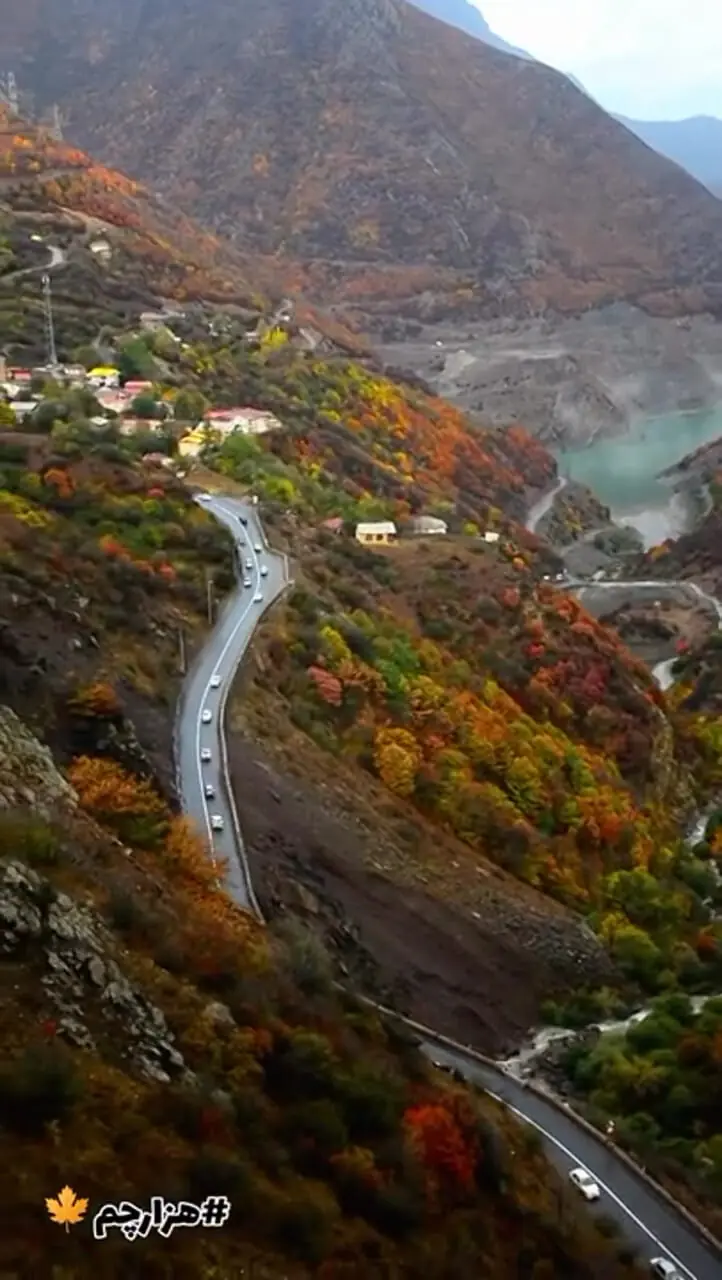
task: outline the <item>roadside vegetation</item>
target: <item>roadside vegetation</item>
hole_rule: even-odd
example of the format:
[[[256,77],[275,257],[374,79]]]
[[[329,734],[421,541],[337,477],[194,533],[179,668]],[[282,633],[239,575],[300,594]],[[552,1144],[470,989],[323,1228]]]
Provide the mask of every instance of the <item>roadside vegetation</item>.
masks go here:
[[[8,936],[2,967],[0,1121],[5,1165],[4,1206],[12,1227],[0,1239],[0,1268],[16,1276],[49,1275],[59,1266],[70,1279],[87,1275],[89,1250],[98,1276],[115,1277],[133,1271],[178,1277],[276,1276],[489,1278],[544,1277],[561,1272],[574,1280],[611,1280],[636,1274],[629,1251],[586,1219],[570,1192],[547,1164],[534,1135],[517,1125],[493,1102],[430,1070],[409,1038],[333,987],[329,961],[312,936],[288,923],[269,934],[233,905],[218,887],[203,844],[151,786],[109,760],[78,756],[68,770],[83,809],[72,813],[59,804],[43,820],[22,805],[22,765],[8,756],[3,766],[3,792],[17,788],[17,805],[0,813],[0,904],[44,902],[46,927]],[[100,1247],[89,1238],[91,1214],[110,1199],[145,1204],[153,1194],[199,1201],[206,1195],[228,1195],[232,1216],[224,1228],[126,1242],[113,1232]],[[44,1211],[44,1199],[69,1181],[90,1204],[87,1221],[61,1236]],[[39,798],[51,779],[33,781]],[[164,1067],[147,1066],[153,1049]],[[122,1018],[114,1008],[123,991]]]
[[[713,1206],[706,1215],[710,1226],[719,1234],[722,1224],[722,1048],[722,998],[712,999],[697,1010],[690,999],[679,993],[670,993],[653,1000],[650,1015],[622,1035],[604,1034],[596,1044],[575,1043],[564,1056],[561,1063],[577,1093],[587,1101],[589,1114],[601,1125],[614,1124],[617,1138],[637,1156],[653,1174],[665,1180],[682,1200],[690,1204],[690,1192]]]

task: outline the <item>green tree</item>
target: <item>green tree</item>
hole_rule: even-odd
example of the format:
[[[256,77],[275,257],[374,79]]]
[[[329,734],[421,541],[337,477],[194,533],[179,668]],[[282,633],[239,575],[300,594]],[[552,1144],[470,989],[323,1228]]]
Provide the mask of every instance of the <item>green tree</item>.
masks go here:
[[[97,366],[100,362],[100,354],[96,348],[90,344],[83,344],[74,349],[72,353],[72,359],[74,363],[82,365],[88,370]]]
[[[145,341],[140,336],[127,341],[121,346],[117,363],[122,380],[143,379],[154,379],[157,372],[155,361]]]
[[[192,389],[183,389],[176,396],[173,407],[174,417],[179,420],[193,422],[200,420],[208,408],[208,402],[205,396],[199,391]]]
[[[136,416],[143,419],[154,419],[158,414],[158,405],[154,397],[149,394],[140,394],[135,397],[131,403],[131,409]]]

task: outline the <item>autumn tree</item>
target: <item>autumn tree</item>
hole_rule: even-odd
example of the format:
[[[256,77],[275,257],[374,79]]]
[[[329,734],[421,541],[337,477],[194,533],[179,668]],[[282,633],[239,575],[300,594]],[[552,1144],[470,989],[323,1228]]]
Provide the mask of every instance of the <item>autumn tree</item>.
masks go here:
[[[156,847],[162,840],[168,829],[169,815],[165,804],[150,782],[135,777],[112,760],[99,757],[81,756],[72,761],[68,770],[68,779],[77,792],[82,806],[101,822],[113,829],[126,842],[144,848]]]
[[[405,1114],[404,1121],[411,1147],[430,1176],[430,1193],[435,1194],[438,1190],[467,1191],[473,1186],[476,1163],[476,1155],[472,1146],[465,1138],[455,1118],[444,1105],[428,1103],[408,1109]]]
[[[68,700],[68,706],[70,710],[79,715],[105,719],[117,717],[121,712],[121,706],[117,695],[111,684],[103,681],[96,681],[88,685],[80,686]]]

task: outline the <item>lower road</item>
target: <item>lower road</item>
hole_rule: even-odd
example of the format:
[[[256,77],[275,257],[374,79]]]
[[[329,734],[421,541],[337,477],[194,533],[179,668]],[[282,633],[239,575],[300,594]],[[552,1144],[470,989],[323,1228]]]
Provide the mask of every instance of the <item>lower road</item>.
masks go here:
[[[232,680],[265,609],[279,597],[287,583],[284,559],[268,549],[255,506],[229,498],[201,495],[197,501],[230,530],[236,543],[240,584],[227,603],[214,630],[188,676],[179,713],[178,767],[183,806],[209,838],[213,857],[227,860],[227,887],[235,902],[257,911],[240,828],[236,825],[235,806],[225,765],[223,711]],[[666,1257],[686,1280],[722,1280],[722,1255],[609,1146],[591,1133],[574,1115],[462,1047],[438,1043],[431,1028],[422,1038],[422,1049],[434,1062],[454,1068],[490,1093],[538,1132],[551,1161],[565,1174],[578,1165],[588,1170],[602,1189],[601,1199],[591,1211],[615,1220],[624,1238],[639,1251],[641,1258]],[[222,820],[222,831],[211,828],[214,814]],[[200,752],[210,752],[210,760],[203,764]],[[203,720],[203,711],[211,711],[210,721]],[[213,797],[206,798],[207,787],[213,788]]]

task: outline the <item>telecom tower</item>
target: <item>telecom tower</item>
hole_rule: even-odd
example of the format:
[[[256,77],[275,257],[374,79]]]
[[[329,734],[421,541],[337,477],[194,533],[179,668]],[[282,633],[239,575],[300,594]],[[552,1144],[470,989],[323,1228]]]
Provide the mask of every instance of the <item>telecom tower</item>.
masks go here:
[[[53,369],[58,365],[52,310],[50,275],[44,274],[42,278],[45,332],[48,368]]]

